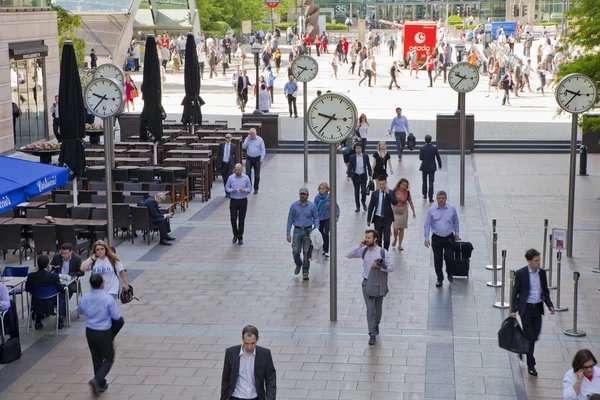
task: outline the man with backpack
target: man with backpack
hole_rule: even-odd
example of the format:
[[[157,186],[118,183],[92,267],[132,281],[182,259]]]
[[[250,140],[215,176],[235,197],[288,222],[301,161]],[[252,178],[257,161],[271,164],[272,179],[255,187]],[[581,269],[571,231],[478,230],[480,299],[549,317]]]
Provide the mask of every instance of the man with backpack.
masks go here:
[[[379,334],[379,325],[381,320],[383,299],[388,294],[388,274],[394,270],[389,253],[378,245],[379,236],[377,231],[369,229],[365,231],[365,238],[360,242],[358,246],[347,254],[347,258],[362,258],[363,262],[362,283],[363,296],[365,301],[369,335],[369,345],[374,345]]]

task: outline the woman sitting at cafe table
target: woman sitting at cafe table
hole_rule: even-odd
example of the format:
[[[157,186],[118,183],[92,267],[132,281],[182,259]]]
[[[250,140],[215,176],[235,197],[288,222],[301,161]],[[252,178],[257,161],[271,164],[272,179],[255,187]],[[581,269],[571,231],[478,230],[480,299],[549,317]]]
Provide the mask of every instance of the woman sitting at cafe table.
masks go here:
[[[600,368],[597,367],[597,361],[591,351],[587,349],[582,349],[577,352],[573,358],[572,363],[572,369],[566,372],[563,379],[563,400],[587,400],[593,398],[594,395],[600,395]]]

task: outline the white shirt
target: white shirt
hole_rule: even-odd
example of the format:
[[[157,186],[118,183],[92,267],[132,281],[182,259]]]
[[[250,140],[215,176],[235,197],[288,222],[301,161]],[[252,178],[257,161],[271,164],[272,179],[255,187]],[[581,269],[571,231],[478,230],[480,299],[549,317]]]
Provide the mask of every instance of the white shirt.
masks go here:
[[[356,154],[356,161],[355,174],[360,175],[365,173],[364,160],[362,154],[362,152],[360,155]]]
[[[383,201],[384,193],[385,192],[381,191],[379,193],[379,199],[377,208],[375,214],[380,217],[383,217]]]
[[[573,388],[577,380],[577,374],[571,369],[565,373],[562,384],[563,384],[563,400],[586,400],[590,394],[600,394],[600,368],[594,365],[593,370],[592,380],[590,383],[589,379],[584,376],[581,382],[579,395],[576,394]]]
[[[361,124],[358,129],[361,138],[367,138],[368,128],[369,130],[369,125],[366,123],[361,123]]]
[[[114,295],[118,295],[119,285],[119,279],[118,274],[125,269],[120,261],[116,263],[115,268],[112,266],[107,256],[103,259],[97,259],[94,265],[92,270],[92,274],[101,274],[103,278],[104,282],[104,291],[109,294]]]
[[[243,351],[243,347],[241,347],[239,355],[240,359],[239,371],[235,389],[231,396],[244,399],[250,399],[258,397],[256,390],[255,378],[254,373],[256,354],[256,349],[248,358]]]
[[[61,274],[69,274],[69,268],[71,257],[67,260],[62,259],[62,265]]]
[[[269,110],[271,106],[271,98],[270,93],[266,90],[264,90],[260,89],[259,96],[259,106],[261,111],[269,111]]]
[[[363,62],[362,68],[366,71],[369,70],[371,70],[371,62],[367,57]]]

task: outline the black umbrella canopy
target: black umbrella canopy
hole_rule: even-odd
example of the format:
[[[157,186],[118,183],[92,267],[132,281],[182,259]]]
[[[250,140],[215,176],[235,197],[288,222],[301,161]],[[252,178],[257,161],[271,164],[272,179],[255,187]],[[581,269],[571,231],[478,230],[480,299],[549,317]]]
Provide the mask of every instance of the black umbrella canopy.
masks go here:
[[[187,36],[185,55],[185,68],[184,72],[185,88],[185,96],[181,104],[184,108],[181,122],[185,124],[201,124],[202,122],[201,106],[204,102],[199,95],[200,87],[199,65],[196,53],[196,47],[193,33],[189,32]]]
[[[165,120],[166,115],[161,103],[162,99],[161,86],[160,67],[154,35],[147,35],[143,71],[143,87],[142,87],[144,103],[140,118],[140,140],[145,141],[149,140],[153,142],[159,142],[163,135],[163,129],[162,120]]]
[[[66,165],[70,170],[70,175],[75,176],[83,175],[85,168],[85,155],[83,139],[85,138],[85,115],[82,91],[80,79],[73,43],[70,41],[65,41],[63,45],[59,87],[59,99],[58,104],[61,138],[62,136],[61,152],[59,158],[59,164]]]

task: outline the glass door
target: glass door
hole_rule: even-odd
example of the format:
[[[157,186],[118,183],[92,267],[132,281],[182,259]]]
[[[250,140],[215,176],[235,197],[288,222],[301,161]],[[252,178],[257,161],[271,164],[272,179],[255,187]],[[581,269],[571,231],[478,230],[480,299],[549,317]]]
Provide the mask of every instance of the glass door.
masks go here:
[[[14,111],[13,114],[15,148],[21,147],[30,143],[48,138],[47,127],[45,85],[45,66],[43,57],[33,59],[13,61],[10,66],[12,99]]]

